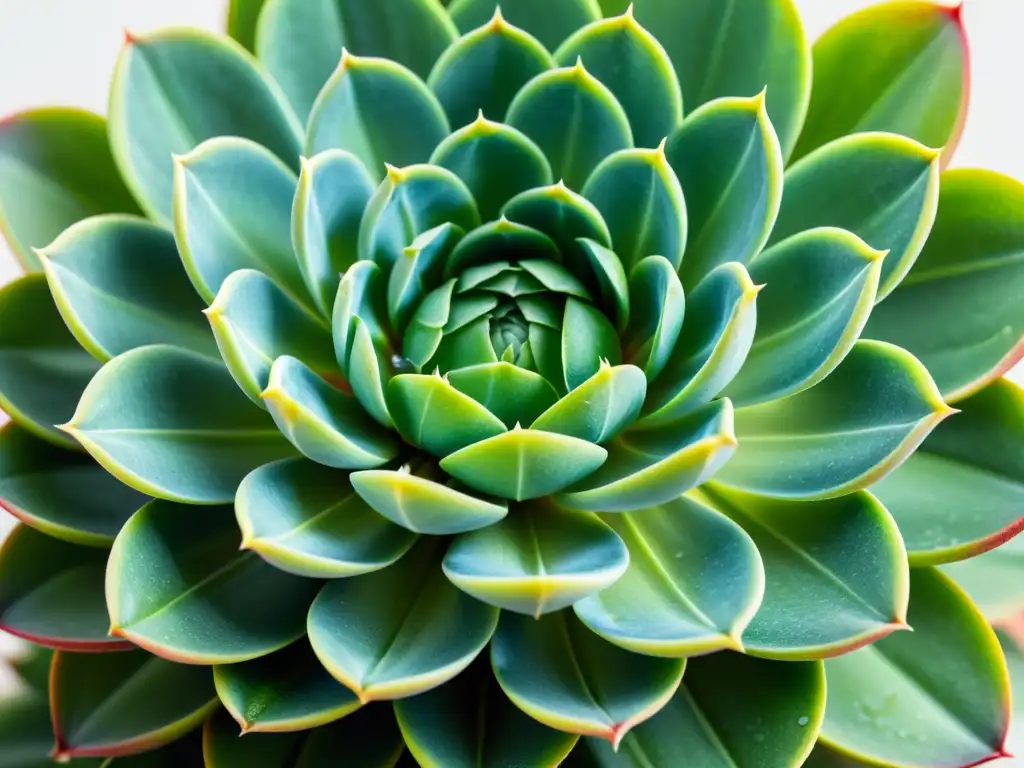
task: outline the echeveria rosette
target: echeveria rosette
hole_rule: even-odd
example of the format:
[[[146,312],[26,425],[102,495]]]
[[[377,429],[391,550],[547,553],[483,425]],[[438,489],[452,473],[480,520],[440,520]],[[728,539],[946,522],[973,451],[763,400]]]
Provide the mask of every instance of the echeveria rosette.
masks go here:
[[[1000,377],[1024,350],[1024,186],[990,171],[945,170],[967,106],[967,52],[958,11],[922,2],[888,2],[843,21],[810,49],[790,0],[601,0],[454,0],[447,9],[434,0],[232,2],[229,38],[179,28],[129,38],[115,72],[108,120],[64,109],[25,113],[0,124],[0,224],[31,273],[0,291],[0,404],[14,420],[0,432],[0,500],[21,522],[0,552],[0,627],[53,651],[49,705],[37,686],[0,712],[0,739],[45,763],[51,717],[58,758],[120,757],[146,751],[155,764],[354,766],[767,766],[967,766],[1001,756],[1009,717],[1007,670],[996,636],[954,577],[991,613],[1019,609],[1020,595],[984,586],[1012,566],[1024,489],[1024,392]]]

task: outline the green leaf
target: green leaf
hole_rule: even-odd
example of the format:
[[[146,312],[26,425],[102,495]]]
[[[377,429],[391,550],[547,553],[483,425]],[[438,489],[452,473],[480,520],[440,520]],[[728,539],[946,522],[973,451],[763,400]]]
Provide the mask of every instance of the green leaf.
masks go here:
[[[656,38],[635,20],[631,7],[622,15],[594,22],[578,30],[557,49],[555,57],[560,66],[571,66],[580,58],[592,74],[612,91],[628,116],[637,147],[653,148],[672,134],[683,120],[683,95],[668,55]]]
[[[543,233],[530,227],[516,223],[503,217],[496,221],[487,223],[471,232],[456,247],[447,260],[444,272],[446,278],[455,277],[469,268],[500,262],[506,263],[516,260],[523,269],[525,261],[558,261],[559,254],[555,243]],[[560,288],[549,286],[553,291]],[[551,269],[558,269],[555,264]]]
[[[443,108],[426,84],[401,64],[387,59],[356,56],[344,51],[339,65],[318,97],[310,115],[305,147],[306,155],[312,156],[331,149],[347,150],[360,159],[374,180],[385,178],[386,165],[400,167],[426,162],[435,148],[448,134],[450,130]],[[408,20],[404,20],[394,28],[405,28]]]
[[[426,293],[438,287],[442,281],[444,264],[454,248],[464,234],[460,228],[447,222],[431,229],[418,236],[395,263],[388,279],[387,299],[390,327],[399,332],[404,331]]]
[[[668,657],[693,656],[729,648],[742,649],[740,637],[759,606],[764,589],[764,573],[756,546],[738,525],[709,507],[682,496],[662,505],[620,515],[605,515],[602,519],[619,534],[629,550],[629,567],[614,585],[573,605],[577,616],[592,630],[610,642],[634,653]]]
[[[969,595],[990,622],[1004,622],[1018,617],[1024,608],[1024,538],[1015,535],[1011,540],[995,549],[978,556],[943,566],[941,571],[956,581]]]
[[[360,0],[270,0],[260,20],[257,41],[258,55],[287,94],[296,113],[304,120],[315,107],[315,102],[346,51],[361,56],[393,60],[425,79],[440,54],[456,39],[457,31],[447,15],[434,0],[380,0],[369,4]]]
[[[576,66],[557,69],[538,75],[520,91],[510,105],[505,120],[509,125],[520,130],[535,142],[548,158],[555,176],[572,189],[579,190],[599,163],[610,154],[633,146],[633,139],[627,115],[610,90],[586,70],[580,62]]]
[[[619,338],[609,320],[598,310],[588,303],[571,298],[566,302],[561,337],[561,354],[565,385],[570,392],[597,374],[604,364],[619,365],[622,360]]]
[[[246,51],[227,37],[195,29],[171,28],[139,36],[130,36],[116,64],[109,102],[110,142],[115,160],[127,184],[147,214],[159,224],[170,225],[172,218],[173,155],[188,154],[207,139],[232,136],[256,142],[297,172],[302,130],[279,88]],[[260,193],[259,187],[247,178],[250,195]]]
[[[529,425],[548,409],[556,404],[558,395],[550,384],[539,375],[506,362],[499,362],[452,370],[447,377],[451,386],[480,403],[509,429],[519,424]],[[451,415],[446,413],[446,418],[451,419]]]
[[[530,766],[534,768],[557,768],[577,743],[577,738],[545,727],[523,713],[512,704],[497,684],[485,660],[480,660],[449,683],[413,698],[396,701],[394,709],[405,740],[417,764],[430,768],[480,768],[484,766]]]
[[[987,171],[957,169],[942,174],[938,213],[932,233],[913,269],[897,290],[874,312],[865,334],[896,343],[917,355],[932,373],[941,391],[950,403],[964,399],[1009,371],[1024,355],[1024,312],[1019,298],[1024,279],[1024,185],[1008,177]]]
[[[124,527],[114,543],[107,569],[107,602],[114,635],[128,640],[158,656],[191,664],[207,665],[236,663],[264,656],[302,637],[306,612],[320,582],[298,578],[265,563],[254,552],[239,552],[240,536],[231,506],[203,508],[155,500],[141,509]]]
[[[777,217],[783,194],[783,160],[778,138],[767,113],[765,101],[766,93],[748,98],[721,98],[707,103],[689,115],[680,128],[671,135],[666,148],[666,155],[686,195],[686,208],[690,231],[680,274],[684,287],[690,292],[715,268],[727,262],[748,263],[759,253],[768,240]]]
[[[631,729],[653,716],[670,701],[682,678],[686,660],[656,658],[627,652],[599,638],[569,612],[564,611],[538,619],[514,613],[504,613],[490,648],[494,672],[503,690],[516,706],[541,723],[557,730],[607,739],[615,748]]]
[[[681,419],[652,428],[639,427],[624,433],[609,444],[607,461],[597,470],[569,488],[557,498],[559,503],[570,508],[609,512],[631,511],[665,503],[714,476],[730,459],[735,451],[736,439],[733,433],[733,408],[728,398],[709,404]]]
[[[371,336],[367,325],[356,318],[353,323],[355,334],[347,369],[351,390],[357,401],[367,414],[381,426],[389,430],[395,426],[387,409],[385,392],[389,381],[395,374],[402,359],[387,354],[389,350],[381,349]]]
[[[734,492],[712,483],[702,489],[704,500],[739,524],[756,544],[764,566],[765,586],[762,604],[741,638],[747,654],[785,660],[835,657],[907,627],[908,573],[905,548],[896,524],[877,499],[864,491],[829,500],[805,502],[780,501]]]
[[[218,705],[209,669],[172,663],[141,651],[124,653],[98,654],[55,653],[50,680],[51,708],[56,744],[52,755],[59,762],[81,757],[118,757],[155,749],[179,738],[200,725]]]
[[[9,423],[0,429],[0,506],[24,523],[50,536],[83,546],[108,547],[124,523],[147,499],[112,476],[85,454],[63,450],[37,438],[14,423]]]
[[[830,699],[820,739],[828,746],[853,757],[876,764],[939,766],[979,764],[1005,755],[1004,747],[1010,718],[1010,692],[1005,661],[994,632],[964,594],[950,580],[931,568],[911,571],[912,602],[909,617],[914,633],[898,633],[860,651],[826,662]]]
[[[247,662],[213,667],[213,677],[218,697],[241,728],[243,734],[266,732],[288,732],[308,730],[337,720],[359,709],[360,703],[356,696],[332,677],[319,662],[307,641],[303,639],[273,654]]]
[[[784,156],[790,154],[803,124],[811,91],[811,56],[800,15],[793,0],[736,0],[727,3],[710,0],[695,2],[665,2],[661,0],[634,0],[635,17],[644,27],[655,32],[672,59],[689,111],[720,97],[753,97],[767,88],[767,112],[778,134]]]
[[[470,189],[483,219],[489,221],[498,219],[504,206],[518,194],[553,183],[552,170],[544,154],[525,134],[512,127],[485,119],[481,110],[481,117],[450,135],[435,150],[430,159],[431,164],[443,167],[455,173]],[[497,114],[504,115],[504,108]]]
[[[354,263],[341,278],[332,313],[332,333],[337,361],[345,373],[349,371],[352,348],[355,339],[357,323],[366,326],[367,331],[378,347],[385,347],[390,343],[387,334],[387,281],[381,268],[369,261],[361,260]]]
[[[394,435],[366,415],[355,398],[330,384],[296,358],[285,356],[277,359],[271,369],[269,384],[262,397],[280,431],[301,453],[319,464],[344,469],[364,469],[382,466],[399,454],[400,446]]]
[[[555,243],[564,259],[569,263],[589,264],[589,260],[583,252],[583,246],[578,242],[578,238],[587,238],[606,248],[611,248],[611,235],[600,213],[594,205],[581,195],[567,188],[563,181],[557,184],[525,191],[510,200],[502,209],[502,214],[511,221],[529,226],[548,235]],[[589,267],[573,270],[582,277],[590,271]]]
[[[753,344],[741,370],[723,393],[742,406],[773,400],[808,389],[824,379],[837,367],[859,338],[874,304],[886,254],[872,249],[857,236],[843,230],[827,227],[806,231],[785,240],[756,257],[749,268],[751,280],[767,287],[758,299],[758,316]]]
[[[647,386],[646,378],[641,370],[631,365],[613,366],[602,364],[596,373],[545,411],[530,425],[530,429],[559,433],[597,444],[606,443],[617,436],[635,421],[643,404]]]
[[[714,269],[686,299],[690,317],[701,318],[701,322],[685,322],[665,369],[650,385],[644,410],[646,414],[641,423],[645,426],[660,426],[673,421],[709,403],[722,391],[741,369],[752,345],[756,327],[756,299],[763,286],[754,285],[747,270],[740,263],[728,262]]]
[[[577,238],[578,253],[582,256],[579,266],[592,278],[588,281],[595,285],[591,288],[597,295],[599,304],[620,331],[624,330],[630,318],[630,303],[627,277],[621,261],[616,253],[590,238]]]
[[[228,16],[226,22],[226,33],[250,52],[255,52],[258,20],[261,12],[266,4],[267,0],[229,0]]]
[[[797,499],[837,497],[872,485],[900,465],[939,423],[954,412],[943,400],[924,366],[905,350],[883,342],[859,341],[831,375],[815,387],[783,399],[737,410],[735,420],[739,448],[734,458],[721,470],[716,479],[729,486],[766,496]]]
[[[800,766],[812,748],[825,712],[826,684],[822,663],[780,663],[756,659],[734,653],[719,653],[690,660],[683,685],[669,703],[653,718],[640,725],[624,738],[617,752],[604,742],[588,739],[584,748],[589,748],[599,768],[642,768],[646,766],[698,765],[702,768],[760,768],[764,766]]]
[[[358,233],[364,211],[374,191],[374,184],[368,172],[356,156],[343,150],[327,150],[308,160],[304,159],[292,208],[291,230],[293,247],[307,288],[321,314],[330,317],[340,277],[358,258]]]
[[[552,503],[534,501],[514,508],[510,515],[498,523],[458,537],[449,549],[443,563],[445,575],[463,591],[491,605],[537,618],[564,608],[615,583],[628,566],[629,554],[621,539],[594,514],[561,509]]]
[[[488,643],[498,621],[498,611],[466,595],[448,581],[441,570],[441,540],[435,538],[423,540],[395,565],[372,574],[328,582],[310,609],[308,622],[309,638],[318,657],[331,674],[354,692],[362,703],[414,696],[444,683],[465,669]]]
[[[459,128],[469,125],[479,114],[488,116],[493,120],[502,120],[514,97],[529,80],[545,71],[555,68],[556,64],[548,50],[533,36],[506,21],[498,5],[490,22],[469,32],[450,46],[440,57],[430,74],[428,83],[442,105],[452,126]],[[513,166],[506,171],[517,171]]]
[[[230,503],[242,478],[257,466],[295,454],[267,414],[245,398],[223,365],[174,347],[152,346],[130,351],[107,363],[87,386],[74,416],[62,430],[76,438],[101,465],[124,483],[150,496],[196,504]]]
[[[104,595],[104,574],[107,558],[107,551],[76,546],[42,534],[25,525],[18,525],[8,535],[0,551],[0,629],[38,645],[70,651],[95,652],[122,650],[133,647],[128,643],[108,635],[110,625]]]
[[[451,312],[452,297],[457,281],[452,279],[430,293],[422,300],[405,332],[401,347],[403,359],[413,366],[413,370],[421,370],[435,354],[444,338],[443,329],[448,322]]]
[[[311,578],[340,578],[359,575],[386,567],[397,561],[414,544],[415,536],[383,519],[356,495],[347,473],[300,459],[268,464],[253,471],[242,483],[236,496],[235,511],[242,537],[242,547],[255,552],[273,566],[288,573]]]
[[[635,265],[631,273],[629,283],[631,312],[629,322],[623,335],[624,358],[643,369],[648,380],[652,380],[665,369],[672,354],[683,326],[685,303],[683,288],[678,276],[676,266],[662,256],[648,256]]]
[[[183,269],[174,238],[169,232],[140,218],[117,213],[89,218],[71,226],[48,247],[36,252],[61,315],[78,342],[98,360],[105,361],[125,351],[150,344],[167,343],[217,358],[216,344],[201,315],[204,305]]]
[[[492,495],[517,501],[536,498],[557,492],[592,473],[603,464],[608,454],[605,449],[578,438],[530,429],[515,429],[475,443],[448,455],[439,463],[442,469],[468,486]]]
[[[76,442],[56,427],[69,418],[89,381],[99,368],[99,364],[79,346],[58,312],[43,274],[32,274],[0,287],[0,409],[16,423],[38,437],[65,448],[77,448]]]
[[[907,136],[935,148],[947,147],[944,165],[949,160],[963,130],[969,96],[968,47],[959,6],[907,2],[879,4],[842,19],[815,43],[813,51],[813,86],[807,118],[794,154],[794,160],[843,135],[866,131],[883,131]],[[862,66],[850,67],[850,61],[862,62]]]
[[[19,692],[4,697],[0,702],[0,750],[4,755],[7,768],[53,768],[54,762],[52,756],[54,741],[50,715],[50,708],[44,686],[41,691]],[[89,766],[89,761],[79,761],[75,767]],[[100,766],[98,760],[94,766]]]
[[[856,234],[874,249],[888,251],[883,263],[877,300],[881,301],[903,280],[919,255],[935,221],[939,192],[939,153],[902,136],[878,133],[866,133],[841,138],[815,152],[789,169],[785,176],[785,195],[769,244],[777,243],[807,229],[833,225]]]
[[[602,17],[596,0],[561,0],[557,3],[550,3],[543,0],[518,0],[513,3],[506,3],[502,11],[511,23],[523,29],[535,37],[549,50],[554,50],[576,30]],[[450,11],[451,17],[464,35],[492,20],[500,4],[497,0],[452,0]]]
[[[40,265],[33,250],[47,245],[72,224],[89,217],[107,213],[137,213],[139,209],[120,177],[109,146],[105,119],[84,110],[51,107],[26,111],[8,117],[0,123],[0,231],[25,270],[39,270]]]

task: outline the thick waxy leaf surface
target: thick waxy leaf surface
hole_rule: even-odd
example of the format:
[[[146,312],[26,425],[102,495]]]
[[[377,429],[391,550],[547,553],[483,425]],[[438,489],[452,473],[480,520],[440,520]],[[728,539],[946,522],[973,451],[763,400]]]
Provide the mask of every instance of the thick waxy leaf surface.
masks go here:
[[[461,31],[465,34],[487,23],[499,7],[510,23],[525,30],[535,37],[549,50],[554,51],[567,38],[580,28],[601,17],[601,10],[596,0],[563,0],[554,4],[539,0],[519,0],[513,3],[500,3],[496,0],[453,0],[450,9],[451,16]]]
[[[678,277],[676,265],[661,256],[649,256],[640,261],[631,271],[629,286],[631,312],[629,321],[623,335],[624,357],[642,368],[647,378],[652,381],[665,367],[669,361],[683,325],[685,306],[683,287]]]
[[[698,765],[702,768],[763,768],[767,766],[794,768],[801,765],[813,746],[824,715],[826,695],[825,674],[821,663],[782,663],[760,660],[735,653],[720,653],[689,661],[683,686],[657,715],[638,726],[624,738],[617,752],[604,742],[588,740],[577,749],[590,751],[597,768],[644,768],[648,766]]]
[[[502,214],[512,221],[532,227],[548,235],[558,247],[559,251],[570,264],[577,260],[588,263],[578,238],[586,238],[605,248],[610,248],[612,243],[607,224],[596,207],[581,195],[567,188],[563,180],[557,184],[525,191],[513,198],[502,210]],[[582,275],[586,272],[581,269],[578,273]],[[626,280],[623,274],[622,284]]]
[[[572,189],[580,190],[592,172],[604,158],[616,151],[634,146],[632,133],[627,115],[610,90],[586,70],[581,62],[573,66],[550,71],[536,77],[519,92],[509,107],[505,122],[526,134],[540,147],[550,162],[555,176]]]
[[[68,448],[75,448],[77,443],[54,426],[68,420],[91,377],[99,369],[99,364],[79,346],[58,312],[43,274],[24,276],[0,289],[0,409],[21,426],[47,441]]]
[[[23,112],[9,117],[0,124],[0,231],[25,269],[36,270],[41,267],[33,250],[48,245],[69,226],[91,216],[114,212],[137,213],[138,208],[120,177],[111,154],[104,119],[86,111],[68,108],[47,108]]]
[[[61,449],[39,439],[13,423],[9,423],[0,430],[0,506],[25,523],[50,536],[80,545],[104,547],[109,546],[124,523],[148,499],[120,482],[86,455]]]
[[[185,272],[172,234],[140,218],[122,215],[105,215],[93,217],[73,225],[46,249],[37,251],[53,295],[64,320],[81,345],[99,360],[105,361],[125,351],[149,344],[167,343],[213,357],[217,355],[215,343],[201,315],[204,306]]]
[[[840,227],[857,235],[872,248],[888,252],[883,262],[878,293],[879,301],[888,295],[906,275],[918,257],[935,220],[939,193],[939,152],[901,136],[881,133],[866,133],[842,138],[822,148],[788,170],[785,177],[785,193],[777,221],[771,235],[770,244],[777,243],[807,229],[826,226]]]
[[[943,566],[942,571],[953,579],[968,592],[972,600],[991,622],[1001,622],[1018,616],[1024,607],[1024,538],[1016,536],[1004,545],[976,557]]]
[[[155,500],[141,509],[123,528],[112,549],[107,570],[107,602],[114,634],[170,660],[203,665],[235,663],[266,655],[293,642],[303,634],[305,614],[319,583],[289,575],[264,562],[253,552],[239,552],[240,535],[231,507],[203,508]]]
[[[570,297],[566,302],[562,324],[561,343],[561,368],[564,372],[564,381],[567,391],[571,391],[584,383],[600,371],[601,366],[605,364],[617,365],[622,362],[621,346],[614,327],[605,315],[592,305]],[[541,371],[547,373],[542,364]]]
[[[309,637],[317,656],[330,673],[356,694],[362,702],[403,698],[419,694],[445,682],[464,670],[488,643],[498,622],[498,610],[472,598],[450,583],[441,570],[442,543],[437,539],[424,539],[396,564],[372,574],[333,581],[323,589],[310,610],[308,621]]]
[[[957,406],[963,411],[939,426],[903,466],[874,486],[872,490],[894,516],[907,546],[912,563],[916,565],[934,564],[969,558],[1000,545],[1017,534],[1024,526],[1024,453],[1017,449],[1024,443],[1024,392],[1020,387],[1001,379]]]
[[[245,734],[260,732],[291,732],[311,729],[342,718],[360,707],[359,699],[326,671],[314,654],[308,642],[304,639],[273,654],[247,662],[214,667],[213,676],[218,696]]]
[[[842,363],[824,381],[807,390],[777,401],[736,410],[736,433],[740,446],[732,460],[715,477],[726,485],[767,496],[798,499],[824,498],[842,495],[872,485],[901,464],[939,423],[955,411],[946,405],[924,366],[905,350],[882,342],[858,341]]]
[[[895,523],[877,499],[863,492],[825,501],[801,502],[779,501],[733,492],[712,484],[704,487],[704,499],[741,526],[756,545],[764,566],[765,586],[762,604],[741,638],[747,653],[786,660],[830,657],[853,649],[905,627],[908,593],[906,551]]]
[[[858,237],[844,230],[827,227],[806,231],[787,239],[758,256],[750,266],[750,276],[755,283],[767,286],[758,301],[758,314],[754,342],[740,373],[723,392],[740,406],[773,400],[810,388],[828,376],[856,343],[874,305],[885,253],[873,250]]]
[[[668,2],[661,0],[634,0],[635,17],[645,28],[654,32],[665,47],[674,65],[688,109],[692,111],[706,102],[722,97],[753,97],[767,88],[767,112],[779,136],[784,156],[791,152],[803,123],[811,90],[811,56],[796,4],[790,0],[738,0],[734,3]]]
[[[736,448],[736,440],[733,429],[733,409],[729,399],[721,399],[676,421],[652,428],[639,428],[622,434],[608,445],[608,459],[597,470],[574,485],[558,497],[560,503],[571,508],[608,512],[620,512],[640,509],[665,503],[712,477],[732,456]]]
[[[302,128],[286,104],[283,94],[246,51],[225,37],[194,29],[173,28],[129,39],[116,65],[109,104],[111,148],[123,177],[147,214],[161,224],[170,224],[172,216],[173,155],[187,154],[209,138],[231,136],[254,141],[297,171]],[[262,193],[249,177],[251,195]]]
[[[629,568],[612,586],[575,604],[574,611],[587,626],[609,641],[635,653],[672,657],[693,655],[741,646],[739,638],[758,607],[764,588],[764,574],[757,548],[739,526],[707,506],[683,496],[660,506],[618,515],[603,515],[603,520],[616,531],[629,549]]]
[[[686,206],[690,232],[680,273],[685,288],[690,292],[714,268],[726,262],[746,263],[759,253],[769,237],[781,204],[783,184],[783,161],[778,138],[768,116],[763,93],[752,98],[719,98],[695,110],[667,142],[666,156],[687,195]]]
[[[942,174],[938,213],[933,230],[918,261],[895,293],[875,310],[865,334],[901,345],[919,357],[928,368],[946,398],[952,403],[969,396],[1011,369],[1024,355],[1024,305],[1019,301],[1024,280],[1024,184],[990,171],[957,169]]]
[[[51,708],[56,744],[54,752],[58,760],[76,757],[116,757],[155,749],[181,737],[201,724],[218,704],[209,669],[172,663],[141,651],[124,653],[100,654],[73,654],[58,652],[54,657],[50,680]]]
[[[816,41],[813,51],[813,88],[807,118],[794,155],[796,159],[843,135],[866,131],[884,131],[904,135],[936,148],[947,147],[947,163],[964,127],[969,94],[968,48],[959,6],[918,2],[881,3],[844,18]],[[861,66],[850,66],[850,62],[862,62]]]
[[[104,595],[104,576],[107,554],[104,550],[76,546],[42,534],[21,524],[9,534],[0,550],[0,626],[4,631],[44,646],[82,652],[120,650],[131,646],[122,640],[108,636],[110,626]]]
[[[913,599],[908,619],[915,632],[899,633],[856,652],[825,663],[829,689],[829,703],[821,737],[827,746],[873,764],[949,767],[976,765],[1003,756],[1010,715],[1010,691],[1006,665],[996,635],[964,594],[950,580],[933,569],[917,569],[910,574]]]
[[[544,412],[556,404],[558,397],[553,387],[542,376],[507,362],[500,362],[462,368],[450,372],[447,377],[452,386],[484,406],[502,421],[506,428],[514,428],[516,424],[530,424]]]
[[[460,537],[453,543],[444,560],[444,572],[453,583],[468,594],[497,607],[536,617],[563,609],[581,599],[612,585],[624,572],[629,562],[629,554],[622,540],[594,514],[561,509],[551,503],[535,501],[512,508],[510,515],[500,522]]]
[[[109,471],[133,488],[152,496],[191,503],[206,504],[230,502],[242,478],[257,466],[295,454],[268,416],[242,394],[225,368],[221,364],[177,348],[153,346],[130,351],[107,363],[86,388],[73,419],[63,429],[75,438]]]
[[[358,157],[375,180],[384,178],[387,165],[399,167],[426,162],[435,148],[449,134],[449,125],[442,106],[423,81],[406,68],[391,60],[354,56],[346,52],[341,63],[317,99],[310,117],[306,141],[306,155],[311,156],[330,149],[344,149]],[[409,29],[406,19],[394,28]]]
[[[554,768],[562,763],[577,742],[578,737],[545,727],[515,707],[497,684],[484,658],[451,682],[419,696],[395,702],[394,707],[405,741],[419,765],[429,768],[478,768],[519,765],[537,768]]]
[[[642,407],[647,387],[646,377],[640,369],[632,365],[613,366],[602,364],[597,372],[545,411],[530,425],[532,429],[559,433],[597,444],[607,443],[634,422]]]
[[[460,228],[452,224],[442,224],[417,236],[394,265],[388,278],[387,295],[387,310],[391,328],[398,333],[404,331],[428,291],[437,287],[442,281],[444,263],[464,234]]]
[[[225,25],[227,34],[249,51],[255,53],[257,27],[260,14],[266,4],[266,0],[229,0],[227,20]]]
[[[491,647],[491,658],[495,674],[503,690],[516,706],[543,724],[561,731],[605,738],[616,747],[631,729],[656,714],[676,692],[683,675],[685,660],[655,658],[625,651],[600,638],[567,610],[538,619],[509,612],[503,614]]]
[[[386,567],[400,558],[414,544],[415,536],[380,517],[354,492],[347,473],[300,459],[278,462],[260,467],[243,480],[236,497],[235,509],[245,548],[254,551],[270,564],[284,571],[309,578],[334,578],[354,576]]]
[[[287,94],[292,106],[302,120],[309,115],[321,90],[335,71],[345,51],[361,56],[389,59],[407,67],[425,79],[438,57],[456,39],[456,29],[438,3],[431,0],[380,0],[370,4],[359,0],[270,0],[260,20],[256,46],[260,58]]]

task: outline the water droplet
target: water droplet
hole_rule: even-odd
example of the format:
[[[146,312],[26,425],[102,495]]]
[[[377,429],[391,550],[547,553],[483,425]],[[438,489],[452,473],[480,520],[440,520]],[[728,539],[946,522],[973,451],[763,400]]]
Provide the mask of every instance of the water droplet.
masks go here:
[[[391,357],[391,362],[396,374],[411,373],[416,373],[416,366],[409,360],[397,354],[396,354]]]
[[[809,719],[807,716],[803,716],[798,719],[798,723],[801,727],[805,726],[809,723]]]

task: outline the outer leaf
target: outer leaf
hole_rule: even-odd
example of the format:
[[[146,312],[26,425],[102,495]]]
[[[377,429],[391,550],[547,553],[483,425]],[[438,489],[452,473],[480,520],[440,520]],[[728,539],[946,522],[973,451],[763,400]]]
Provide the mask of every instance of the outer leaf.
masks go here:
[[[559,433],[597,444],[606,443],[632,424],[638,415],[643,403],[647,385],[646,378],[640,369],[632,365],[612,366],[602,363],[599,371],[541,414],[529,427],[533,429]]]
[[[747,263],[762,250],[773,228],[782,199],[783,181],[783,161],[779,140],[769,119],[764,94],[749,98],[720,98],[705,104],[689,115],[681,127],[671,135],[665,151],[669,162],[687,195],[686,203],[689,235],[680,275],[686,290],[692,291],[709,272],[725,262]]]
[[[82,453],[66,451],[40,440],[13,423],[9,423],[0,429],[0,506],[26,524],[50,536],[80,545],[102,547],[109,546],[124,523],[147,499],[115,478]]]
[[[209,670],[170,663],[141,651],[126,653],[77,655],[58,652],[54,657],[50,680],[51,708],[56,744],[53,755],[58,762],[75,757],[117,757],[155,749],[180,737],[201,724],[216,707],[216,697]]]
[[[862,131],[884,131],[908,136],[932,147],[947,147],[945,163],[949,161],[964,126],[969,96],[968,47],[959,6],[904,0],[867,8],[838,22],[815,43],[813,53],[814,84],[806,122],[794,155],[796,159],[841,136]],[[863,62],[863,66],[849,67],[851,61]]]
[[[47,536],[23,525],[18,525],[7,537],[0,551],[0,626],[4,631],[37,644],[70,651],[99,652],[131,648],[130,644],[108,635],[109,623],[103,590],[103,576],[107,559],[105,551],[75,546]]]
[[[755,543],[763,561],[765,577],[764,600],[741,638],[747,653],[785,660],[834,657],[905,628],[909,592],[906,552],[896,524],[877,499],[863,492],[825,501],[805,502],[777,501],[725,490],[713,483],[703,488],[705,499],[741,526]],[[814,610],[814,621],[807,621],[808,610]]]
[[[549,50],[554,50],[576,30],[600,18],[601,14],[597,0],[561,0],[556,4],[547,3],[542,0],[520,0],[514,3],[506,3],[502,10],[510,22],[532,34]],[[485,24],[500,4],[497,0],[452,0],[450,11],[452,18],[464,34]]]
[[[115,636],[122,637],[159,656],[181,662],[204,665],[236,663],[265,655],[294,642],[303,634],[303,619],[319,583],[289,575],[263,562],[254,552],[238,552],[240,537],[231,507],[201,508],[155,500],[141,509],[123,528],[112,549],[106,575],[107,603]]]
[[[250,52],[255,52],[257,25],[260,14],[266,4],[266,0],[230,0],[226,25],[226,30],[229,35]]]
[[[524,133],[540,147],[547,157],[556,176],[572,189],[579,190],[591,173],[604,158],[616,151],[632,147],[633,139],[627,115],[610,90],[592,75],[578,62],[576,66],[557,69],[537,76],[519,92],[509,107],[505,122]]]
[[[346,50],[357,55],[393,60],[425,78],[440,55],[456,38],[456,30],[444,11],[432,0],[383,0],[368,4],[360,0],[269,0],[260,20],[257,38],[257,50],[261,59],[284,89],[296,113],[303,119],[310,113],[316,99]]]
[[[1024,580],[1020,577],[1024,569],[1024,538],[1017,536],[998,548],[973,558],[943,566],[941,570],[968,592],[972,600],[990,622],[1004,622],[1018,617],[1024,607]]]
[[[840,227],[858,235],[873,248],[886,251],[878,292],[878,301],[886,297],[906,275],[918,257],[935,220],[939,193],[939,153],[902,136],[879,133],[867,133],[842,138],[820,149],[789,169],[785,177],[785,193],[777,221],[769,242],[773,244],[807,229],[824,226]]]
[[[41,268],[33,250],[48,245],[69,226],[91,216],[113,212],[136,213],[138,208],[120,177],[110,151],[105,120],[89,112],[68,108],[46,108],[22,112],[0,121],[0,231],[23,266],[29,271]]]
[[[836,497],[872,485],[901,464],[939,423],[954,412],[943,400],[925,368],[905,350],[881,342],[859,341],[835,371],[819,385],[784,399],[737,410],[735,431],[741,445],[734,458],[722,469],[716,479],[729,486],[761,495],[783,498],[804,499]]]
[[[877,309],[865,332],[870,336],[892,341],[916,354],[931,371],[945,397],[952,402],[966,398],[1009,371],[1024,355],[1024,318],[1019,297],[1024,278],[1024,184],[992,172],[960,169],[942,174],[939,210],[935,225],[919,260],[896,292]],[[928,308],[928,323],[922,316],[923,308]]]
[[[242,534],[242,546],[255,552],[276,568],[300,576],[315,578],[334,578],[355,576],[389,566],[406,553],[416,540],[413,535],[381,518],[358,497],[349,482],[348,473],[300,459],[272,463],[256,469],[243,481],[236,496],[235,511]]]
[[[172,196],[173,156],[190,152],[206,139],[231,135],[252,141],[264,147],[297,172],[302,129],[289,109],[280,90],[248,53],[229,39],[200,30],[173,28],[128,39],[115,68],[109,104],[111,147],[120,172],[147,214],[162,225],[172,221]]]
[[[691,656],[729,648],[742,649],[740,637],[759,606],[764,589],[764,573],[756,546],[739,526],[709,507],[683,496],[663,505],[620,515],[607,515],[603,518],[620,536],[629,549],[629,568],[614,585],[573,605],[577,616],[591,629],[609,641],[635,653],[672,657]]]
[[[491,647],[491,658],[495,674],[503,690],[516,706],[541,723],[557,730],[607,739],[615,748],[632,728],[650,718],[668,703],[680,684],[685,664],[683,659],[660,659],[626,652],[599,638],[569,612],[561,612],[538,619],[512,613],[504,613]]]
[[[629,554],[621,539],[592,513],[563,510],[552,504],[536,501],[512,510],[511,515],[500,522],[456,539],[444,559],[444,574],[463,591],[491,605],[537,618],[561,609],[611,585],[624,573],[629,561]]]
[[[331,582],[323,589],[310,610],[308,624],[310,640],[319,659],[333,676],[355,692],[361,702],[404,698],[434,688],[463,671],[488,643],[497,623],[498,611],[460,592],[441,572],[439,543],[436,539],[423,541],[395,565],[376,573]]]
[[[826,663],[829,686],[829,705],[821,737],[826,745],[852,757],[876,763],[949,767],[978,764],[1003,756],[1010,714],[1010,692],[1005,661],[995,634],[960,589],[934,569],[913,570],[911,588],[914,596],[909,617],[914,633],[900,633],[861,650]]]
[[[223,366],[190,352],[166,346],[152,346],[130,351],[107,363],[86,388],[73,419],[62,429],[77,439],[101,465],[131,487],[152,496],[201,504],[230,502],[241,479],[257,466],[294,454],[268,415],[245,398]]]
[[[309,157],[330,149],[347,150],[360,159],[373,178],[379,181],[384,177],[386,164],[401,167],[427,161],[435,147],[443,140],[450,130],[443,108],[423,81],[400,64],[387,59],[355,56],[345,50],[340,64],[317,98],[310,115],[305,148]],[[410,29],[408,19],[403,19],[395,29]],[[417,4],[427,5],[425,0],[413,0]],[[337,0],[348,3],[353,0]]]

